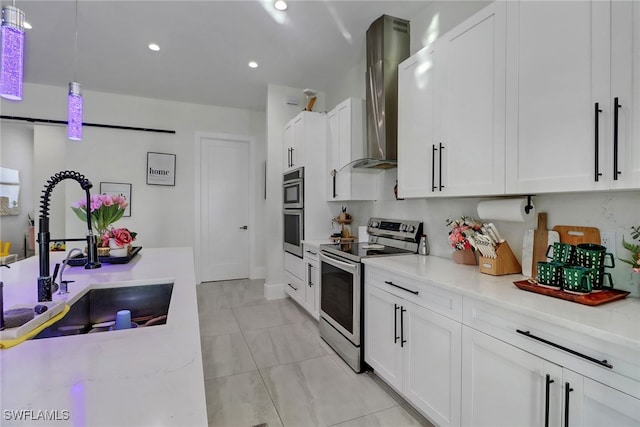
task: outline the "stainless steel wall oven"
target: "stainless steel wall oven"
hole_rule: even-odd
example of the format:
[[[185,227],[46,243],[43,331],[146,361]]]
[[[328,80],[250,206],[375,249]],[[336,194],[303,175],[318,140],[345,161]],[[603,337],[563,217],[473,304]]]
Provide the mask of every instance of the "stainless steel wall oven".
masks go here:
[[[298,168],[284,174],[283,179],[283,247],[285,251],[290,253],[299,257],[303,257],[302,241],[304,238],[304,168]]]

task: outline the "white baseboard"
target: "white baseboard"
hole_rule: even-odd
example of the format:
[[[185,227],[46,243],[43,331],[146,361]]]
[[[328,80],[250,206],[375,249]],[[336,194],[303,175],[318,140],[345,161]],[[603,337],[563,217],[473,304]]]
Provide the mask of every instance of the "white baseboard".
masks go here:
[[[280,284],[270,285],[266,283],[264,285],[264,295],[267,300],[282,299],[288,297],[284,289],[284,284]]]

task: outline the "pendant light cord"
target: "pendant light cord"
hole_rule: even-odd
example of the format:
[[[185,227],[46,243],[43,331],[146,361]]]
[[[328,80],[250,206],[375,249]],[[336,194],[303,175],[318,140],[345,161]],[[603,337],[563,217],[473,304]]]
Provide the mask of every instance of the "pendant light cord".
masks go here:
[[[78,46],[78,1],[80,0],[76,0],[75,7],[75,31],[74,52],[74,70],[73,77],[74,75],[73,81],[76,82],[77,80],[77,60],[78,52],[77,54]]]

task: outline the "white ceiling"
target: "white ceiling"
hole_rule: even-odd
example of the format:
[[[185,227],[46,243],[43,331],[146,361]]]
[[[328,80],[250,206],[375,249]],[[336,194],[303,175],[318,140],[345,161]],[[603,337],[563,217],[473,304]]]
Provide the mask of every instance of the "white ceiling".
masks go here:
[[[271,0],[197,1],[178,0],[172,1],[107,1],[81,0],[78,4],[78,45],[75,78],[84,89],[195,103],[261,110],[265,109],[268,83],[325,91],[361,60],[364,51],[366,30],[373,21],[384,14],[410,19],[428,5],[428,1],[336,1],[328,0],[306,1],[290,1],[287,12],[274,11]],[[25,82],[64,86],[74,78],[75,1],[58,0],[16,0],[16,6],[22,9],[33,29],[27,30],[25,54]],[[151,41],[161,46],[160,52],[152,52],[146,47]],[[250,69],[247,65],[251,59],[259,63],[258,69]]]

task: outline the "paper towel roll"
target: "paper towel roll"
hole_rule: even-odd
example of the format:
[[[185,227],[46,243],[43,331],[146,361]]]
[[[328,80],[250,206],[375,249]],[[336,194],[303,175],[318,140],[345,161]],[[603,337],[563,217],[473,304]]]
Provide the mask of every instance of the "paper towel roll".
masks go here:
[[[482,219],[486,219],[502,221],[523,222],[531,218],[536,218],[535,208],[533,204],[527,215],[525,208],[527,205],[527,199],[515,198],[512,199],[498,199],[479,202],[477,208],[478,216]]]
[[[358,241],[361,243],[365,243],[369,241],[369,236],[367,230],[367,226],[359,226],[358,229]]]

